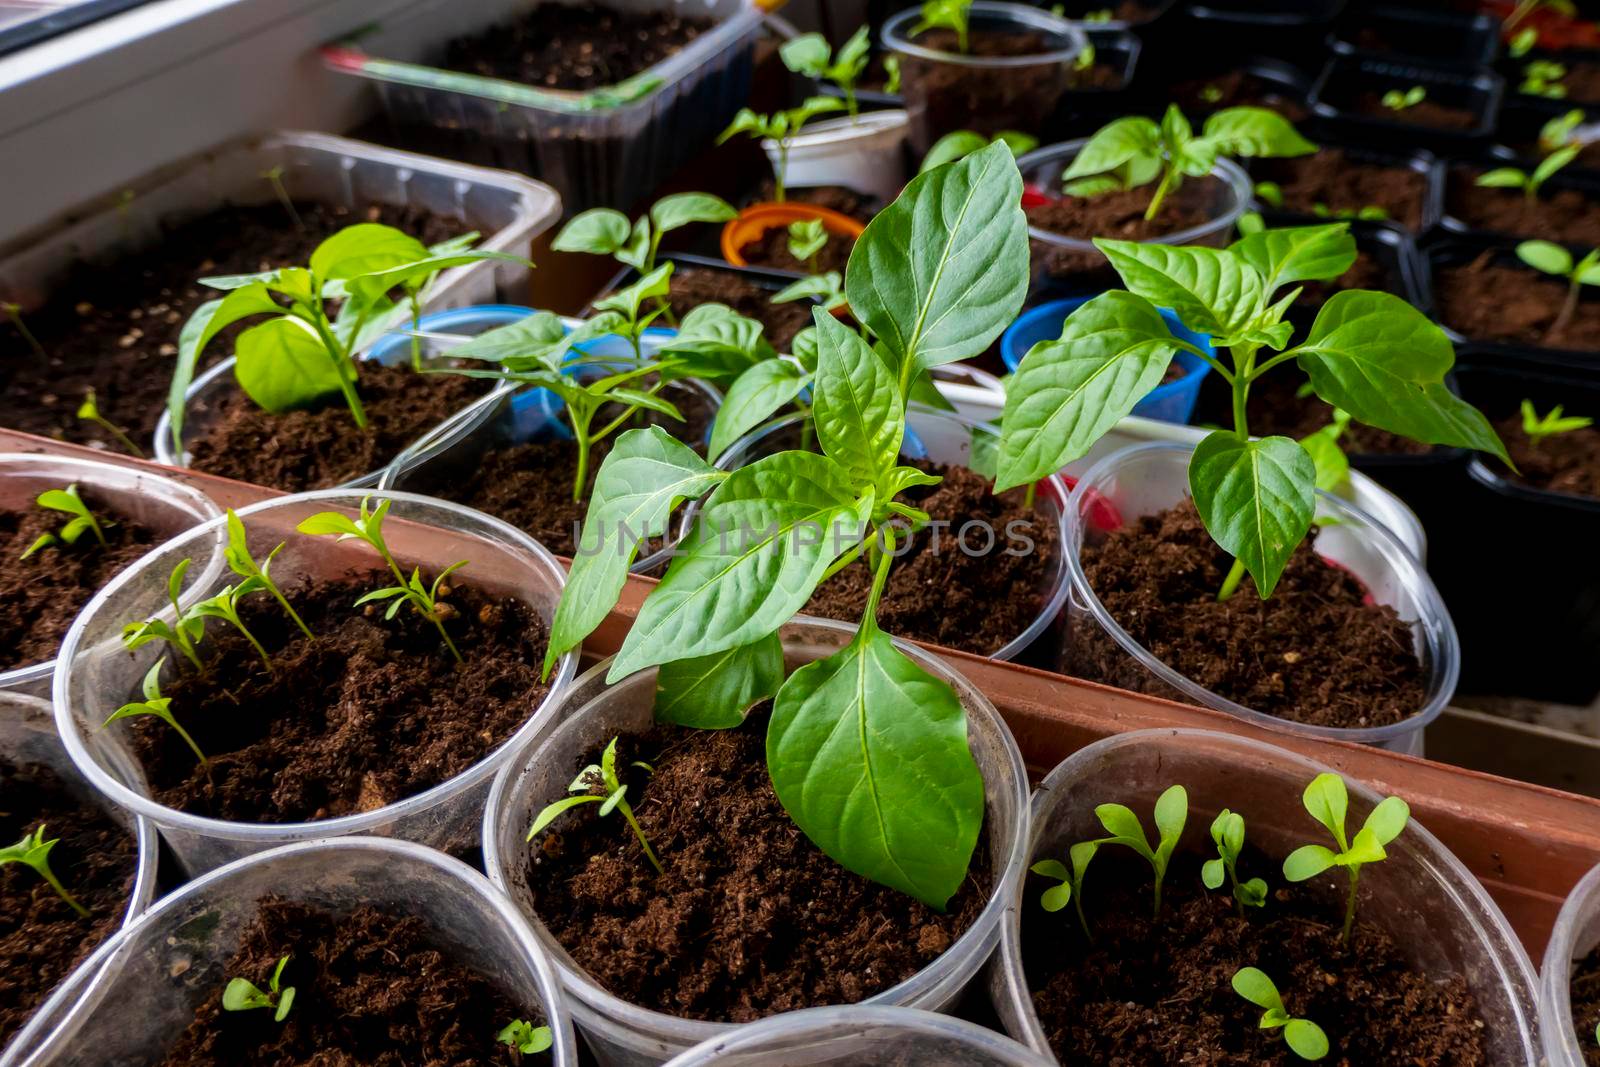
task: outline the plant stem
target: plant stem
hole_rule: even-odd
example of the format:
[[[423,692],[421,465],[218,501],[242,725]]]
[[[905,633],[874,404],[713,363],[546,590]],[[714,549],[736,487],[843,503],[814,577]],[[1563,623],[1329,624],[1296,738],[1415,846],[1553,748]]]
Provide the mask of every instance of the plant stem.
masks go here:
[[[664,868],[649,844],[645,835],[631,810],[631,805],[621,804],[619,809],[635,834],[646,856],[659,874],[664,874]]]
[[[329,358],[335,361],[335,369],[341,391],[359,429],[365,430],[368,425],[364,409],[347,368],[342,364],[351,362],[350,356],[337,341],[330,331],[315,288],[316,280],[313,276],[313,300],[318,302],[312,307],[312,324],[323,344]]]
[[[41,344],[28,328],[24,322],[20,312],[20,305],[13,303],[6,303],[2,306],[18,331],[40,360],[48,361],[48,356]]]
[[[1217,595],[1218,602],[1226,602],[1235,594],[1246,572],[1244,563],[1236,557]]]
[[[276,585],[269,580],[265,586],[308,640],[315,640],[315,636]]]
[[[90,914],[89,910],[80,903],[66,889],[46,865],[36,868],[38,872],[57,894],[82,917],[86,917]]]
[[[1558,315],[1543,337],[1547,344],[1564,331],[1575,313],[1579,302],[1581,286],[1576,276],[1569,280],[1568,292]]]
[[[789,140],[786,136],[779,138],[780,153],[779,151],[780,161],[779,167],[774,177],[776,202],[781,203],[785,202],[785,184],[789,147]]]
[[[169,723],[195,754],[202,767],[207,766],[208,762],[207,758],[192,737],[177,721],[176,716],[168,718]]]
[[[1037,486],[1037,482],[1030,482],[1026,487],[1023,504],[1025,509],[1030,509],[1034,508]]]
[[[1081,927],[1088,942],[1093,943],[1093,937],[1083,909],[1082,898],[1082,882],[1074,887],[1073,900]]]
[[[412,293],[410,298],[412,335],[411,340],[411,356],[412,368],[414,372],[420,372],[422,368],[421,349],[421,338],[417,335],[420,331],[420,311],[417,293]]]
[[[98,415],[89,420],[100,426],[115,438],[129,453],[137,458],[146,459],[145,453],[125,432],[102,416]]]
[[[1162,908],[1162,885],[1164,872],[1158,871],[1155,876],[1153,897],[1154,895],[1153,918],[1159,920]]]
[[[1353,927],[1356,907],[1359,872],[1359,866],[1350,866],[1348,870],[1348,879],[1349,883],[1346,912],[1341,935],[1341,944],[1348,944]]]
[[[442,622],[435,613],[430,613],[430,618],[433,622],[438,630],[442,638],[456,661],[460,663],[464,662],[463,658],[447,632]]]
[[[573,491],[573,501],[581,504],[583,497],[583,492],[587,479],[587,472],[590,448],[590,442],[587,436],[578,436],[577,441],[577,447],[578,453]]]
[[[859,109],[853,82],[839,84],[845,99],[847,114],[853,122],[859,117]]]
[[[270,674],[273,669],[269,655],[261,644],[248,629],[236,614],[231,620],[240,632],[258,653]]]
[[[1175,166],[1168,164],[1164,169],[1161,180],[1144,215],[1145,221],[1151,221],[1155,219],[1167,196],[1177,185],[1179,178],[1178,172]]]

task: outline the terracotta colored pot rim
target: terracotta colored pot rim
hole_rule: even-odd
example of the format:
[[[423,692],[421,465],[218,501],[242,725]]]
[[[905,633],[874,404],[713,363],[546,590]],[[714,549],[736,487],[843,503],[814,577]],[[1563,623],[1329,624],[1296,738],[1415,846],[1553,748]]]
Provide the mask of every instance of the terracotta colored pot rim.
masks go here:
[[[726,261],[737,267],[750,266],[742,255],[742,249],[758,240],[770,229],[795,222],[820,219],[830,235],[855,239],[864,231],[864,224],[844,214],[821,206],[792,202],[769,202],[756,204],[742,210],[736,218],[726,223],[721,234],[721,250]]]

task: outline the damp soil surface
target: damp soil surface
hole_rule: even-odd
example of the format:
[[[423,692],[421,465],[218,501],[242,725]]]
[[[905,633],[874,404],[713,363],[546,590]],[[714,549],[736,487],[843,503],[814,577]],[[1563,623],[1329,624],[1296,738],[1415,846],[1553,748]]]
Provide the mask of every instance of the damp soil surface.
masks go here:
[[[125,450],[113,436],[75,416],[88,391],[94,389],[100,412],[147,450],[166,399],[183,324],[200,305],[220,294],[196,283],[200,277],[259,271],[306,261],[314,247],[334,232],[355,222],[372,221],[395,226],[431,245],[458,235],[464,228],[460,222],[418,210],[375,205],[359,211],[301,202],[296,207],[304,229],[295,226],[278,202],[248,207],[225,207],[169,230],[155,247],[127,251],[112,263],[76,264],[53,290],[43,307],[24,309],[24,323],[47,355],[41,361],[10,321],[0,317],[0,425],[114,451]],[[226,329],[207,349],[202,367],[232,354],[232,341],[250,322]]]
[[[1116,191],[1093,197],[1060,196],[1049,203],[1025,208],[1028,224],[1032,228],[1086,242],[1096,237],[1137,241],[1155,240],[1204,224],[1215,218],[1226,195],[1223,183],[1213,177],[1187,180],[1176,192],[1169,194],[1154,219],[1144,219],[1155,189],[1154,183],[1130,190]],[[1098,251],[1066,248],[1033,238],[1029,242],[1034,274],[1065,276],[1108,270],[1107,262]],[[1055,190],[1040,190],[1048,195],[1057,195]]]
[[[996,496],[991,481],[964,467],[918,464],[945,479],[940,485],[908,489],[899,499],[927,512],[938,525],[919,531],[893,565],[878,611],[878,622],[887,633],[985,655],[993,654],[1020,635],[1042,612],[1058,567],[1060,550],[1058,522],[1044,507],[1027,507],[1021,488]],[[844,621],[858,621],[866,608],[873,580],[867,563],[857,561],[817,588],[803,612]]]
[[[358,428],[341,394],[335,394],[311,408],[275,413],[264,411],[234,386],[222,391],[215,413],[198,404],[191,407],[191,424],[208,423],[190,439],[191,466],[196,470],[292,492],[336,486],[382,469],[406,446],[486,393],[491,382],[450,374],[417,374],[407,366],[388,366],[362,362],[356,387],[369,423],[365,430]]]
[[[1582,1049],[1586,1067],[1600,1067],[1600,1041],[1596,1041],[1596,1029],[1600,1024],[1600,949],[1595,949],[1574,966],[1570,986],[1570,995],[1573,1023],[1577,1033],[1578,1045]]]
[[[1264,907],[1239,918],[1227,893],[1201,890],[1199,856],[1179,854],[1165,878],[1161,918],[1151,919],[1151,874],[1102,849],[1086,884],[1086,912],[1095,940],[1086,944],[1072,909],[1047,914],[1034,903],[1050,883],[1037,875],[1027,876],[1022,940],[1028,985],[1047,1038],[1064,1063],[1241,1066],[1304,1064],[1286,1046],[1279,1031],[1259,1029],[1260,1010],[1233,991],[1230,978],[1243,966],[1258,967],[1274,981],[1290,1014],[1317,1022],[1331,1042],[1327,1063],[1346,1065],[1404,1064],[1408,1067],[1465,1067],[1490,1063],[1487,1029],[1464,977],[1420,970],[1405,956],[1405,946],[1359,914],[1349,947],[1340,942],[1340,894],[1293,886],[1277,888]],[[1247,852],[1240,862],[1240,877],[1264,876],[1281,887],[1278,863]]]
[[[1393,725],[1418,713],[1427,699],[1427,674],[1413,649],[1412,629],[1392,608],[1368,602],[1366,589],[1350,573],[1321,559],[1314,551],[1316,530],[1296,549],[1271,598],[1261,602],[1249,575],[1226,602],[1216,597],[1233,559],[1213,542],[1190,501],[1085,543],[1081,556],[1087,580],[1111,615],[1143,648],[1196,684],[1253,710],[1312,725],[1348,728]],[[1173,695],[1098,627],[1086,623],[1070,642],[1070,673],[1136,691]]]
[[[82,918],[31,869],[20,863],[0,864],[0,1049],[25,1024],[35,1009],[72,969],[121,926],[138,871],[136,839],[99,809],[83,803],[52,769],[38,764],[18,765],[0,757],[0,840],[13,844],[43,825],[46,840],[58,839],[49,856],[50,869],[90,914]]]
[[[366,903],[343,915],[275,897],[266,897],[222,974],[245,978],[265,990],[279,959],[289,955],[280,983],[297,991],[285,1022],[276,1022],[270,1009],[225,1012],[221,1003],[226,982],[219,981],[161,1063],[166,1067],[273,1067],[292,1064],[383,1067],[480,1067],[534,1062],[548,1057],[523,1057],[494,1038],[512,1019],[543,1023],[537,1004],[518,1004],[490,979],[442,950],[423,919]]]
[[[1517,473],[1505,472],[1506,476],[1541,489],[1600,499],[1600,429],[1591,426],[1565,433],[1550,435],[1535,443],[1523,430],[1521,411],[1496,422],[1495,427],[1517,468]],[[1600,412],[1571,411],[1566,414],[1592,417],[1600,422]]]
[[[675,270],[670,282],[669,301],[675,316],[680,319],[695,307],[707,303],[722,303],[741,315],[763,322],[765,339],[781,352],[787,352],[795,335],[812,323],[811,302],[803,301],[775,304],[770,301],[775,291],[758,285],[734,270],[720,270],[698,267],[684,267]]]
[[[1533,346],[1583,350],[1600,349],[1600,301],[1583,286],[1574,312],[1560,330],[1554,330],[1569,293],[1566,283],[1490,251],[1465,264],[1434,267],[1435,291],[1440,320],[1464,336],[1476,340],[1493,340]]]
[[[916,139],[928,143],[950,130],[971,129],[989,136],[1007,129],[1040,134],[1070,81],[1070,64],[1052,63],[976,67],[906,55],[901,57],[903,95],[911,112]],[[1024,57],[1045,54],[1053,47],[1044,35],[1034,32],[975,31],[970,34],[968,55],[980,57]],[[953,30],[934,29],[917,36],[914,43],[938,52],[960,56],[959,42]]]
[[[207,674],[167,666],[163,689],[176,715],[210,760],[203,768],[175,731],[150,716],[132,722],[135,747],[159,803],[192,814],[245,823],[273,823],[321,820],[375,809],[423,792],[469,768],[526,722],[549,690],[539,677],[548,635],[544,622],[519,600],[490,595],[454,579],[469,580],[471,564],[446,584],[447,629],[465,661],[456,664],[434,626],[407,607],[386,621],[382,604],[353,607],[360,595],[395,583],[386,571],[306,583],[283,590],[317,639],[306,640],[269,596],[251,597],[242,607],[243,620],[271,656],[271,673],[237,631],[215,619],[201,646]]]
[[[0,511],[0,650],[0,671],[54,659],[61,641],[84,604],[110,580],[162,539],[155,531],[116,513],[90,488],[80,487],[82,498],[99,521],[107,544],[101,545],[90,531],[72,545],[58,544],[43,548],[26,559],[20,558],[42,534],[58,532],[70,516],[34,506],[26,512]]]
[[[620,737],[617,766],[626,769],[635,815],[666,871],[656,875],[624,820],[595,816],[595,805],[583,805],[562,817],[533,845],[527,873],[540,918],[581,967],[612,993],[633,1004],[692,1019],[739,1022],[812,1006],[855,1003],[911,977],[951,946],[981,913],[994,881],[984,832],[980,833],[968,877],[942,914],[901,893],[847,872],[803,836],[778,802],[767,771],[764,746],[770,704],[763,704],[737,729],[697,730],[658,725],[645,733]],[[652,764],[653,776],[631,766],[636,759]],[[600,758],[598,748],[569,773]]]
[[[1354,101],[1354,111],[1359,114],[1402,125],[1423,127],[1442,130],[1467,131],[1479,124],[1479,114],[1472,109],[1447,105],[1431,99],[1426,99],[1398,111],[1384,105],[1382,92],[1373,91],[1360,94]]]
[[[1369,207],[1381,208],[1387,218],[1415,233],[1422,229],[1428,189],[1427,176],[1404,166],[1389,166],[1365,162],[1337,148],[1324,148],[1313,154],[1298,157],[1255,161],[1252,167],[1252,179],[1276,183],[1282,191],[1283,210],[1314,217],[1320,211],[1337,217],[1341,211],[1356,212]]]
[[[1295,124],[1308,117],[1309,111],[1301,101],[1282,84],[1244,70],[1235,70],[1209,77],[1186,80],[1172,86],[1169,91],[1170,99],[1188,115],[1205,114],[1222,109],[1241,106],[1261,107],[1276,111]]]
[[[443,66],[447,69],[522,83],[541,88],[577,91],[590,90],[619,83],[676,54],[715,24],[711,18],[679,15],[674,9],[627,11],[596,3],[540,3],[516,18],[483,31],[451,41],[446,48]]]
[[[1451,170],[1447,184],[1446,208],[1448,213],[1471,229],[1524,238],[1542,238],[1566,244],[1588,246],[1600,245],[1600,200],[1579,188],[1561,186],[1553,182],[1542,187],[1538,197],[1530,201],[1520,189],[1479,187],[1474,182],[1484,171],[1480,168],[1456,167]]]
[[[766,229],[759,238],[740,249],[740,253],[749,265],[810,274],[820,274],[832,271],[843,274],[855,241],[852,237],[830,233],[828,241],[812,259],[803,261],[789,251],[789,234],[786,225]]]

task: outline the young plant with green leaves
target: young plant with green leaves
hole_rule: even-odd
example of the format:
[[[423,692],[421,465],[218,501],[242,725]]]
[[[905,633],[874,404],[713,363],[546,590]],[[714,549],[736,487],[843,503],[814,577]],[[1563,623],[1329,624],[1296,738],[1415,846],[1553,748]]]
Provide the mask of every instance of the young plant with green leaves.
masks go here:
[[[1263,1010],[1259,1023],[1261,1029],[1281,1029],[1287,1046],[1300,1058],[1311,1061],[1321,1060],[1329,1053],[1330,1046],[1327,1036],[1317,1024],[1307,1019],[1292,1016],[1287,1012],[1277,988],[1268,976],[1258,968],[1247,966],[1234,973],[1231,982],[1233,989],[1243,998]]]
[[[36,506],[70,516],[57,531],[42,533],[19,557],[25,560],[46,547],[60,545],[75,545],[87,533],[92,533],[96,542],[103,547],[107,545],[104,527],[81,497],[75,482],[62,489],[45,490],[35,500]]]
[[[45,825],[41,824],[30,834],[26,834],[15,844],[0,850],[0,866],[9,863],[20,863],[34,870],[62,900],[81,916],[86,917],[91,913],[65,887],[53,872],[49,864],[49,854],[58,843],[60,838],[44,841]]]
[[[1292,157],[1313,153],[1318,147],[1302,137],[1288,121],[1275,111],[1253,107],[1222,108],[1207,118],[1198,137],[1178,107],[1170,104],[1160,124],[1145,116],[1129,116],[1115,120],[1092,135],[1062,175],[1063,190],[1068,196],[1091,197],[1135,188],[1158,181],[1144,216],[1147,221],[1156,218],[1169,195],[1178,189],[1185,178],[1210,175],[1219,159]]]
[[[805,77],[833,83],[842,95],[846,112],[853,120],[860,113],[854,87],[868,65],[870,48],[869,27],[861,26],[835,53],[821,33],[803,33],[785,42],[779,50],[781,60],[788,69]]]
[[[1563,405],[1556,405],[1543,416],[1538,415],[1532,400],[1524,399],[1521,404],[1522,428],[1532,447],[1537,448],[1547,438],[1574,432],[1590,427],[1595,423],[1591,417],[1565,416]]]
[[[1347,223],[1254,232],[1225,249],[1095,240],[1128,288],[1095,296],[1067,318],[1060,338],[1035,344],[1011,379],[1002,420],[997,490],[1030,483],[1084,456],[1163,376],[1176,351],[1187,351],[1208,363],[1232,392],[1232,428],[1213,431],[1196,446],[1188,470],[1189,489],[1204,525],[1219,546],[1236,558],[1218,597],[1230,598],[1248,571],[1261,598],[1269,597],[1316,515],[1317,468],[1305,445],[1286,437],[1251,438],[1247,413],[1251,385],[1286,362],[1295,361],[1317,397],[1361,422],[1423,442],[1476,449],[1507,459],[1504,446],[1484,416],[1449,390],[1444,380],[1454,363],[1454,348],[1439,327],[1397,296],[1361,290],[1340,291],[1322,306],[1305,340],[1291,345],[1295,328],[1284,317],[1301,293],[1299,282],[1337,278],[1354,263],[1357,251]],[[1213,338],[1214,354],[1174,338],[1158,308],[1172,308],[1185,325]]]
[[[944,135],[932,145],[919,168],[919,173],[923,173],[936,167],[957,161],[991,144],[1003,143],[1019,158],[1038,146],[1038,138],[1020,131],[1002,130],[991,137],[969,130],[959,130]]]
[[[1536,201],[1543,186],[1547,180],[1573,161],[1581,150],[1580,146],[1570,144],[1554,150],[1544,157],[1530,173],[1514,167],[1502,167],[1489,170],[1479,176],[1475,181],[1476,187],[1520,189],[1528,202]]]
[[[568,787],[569,796],[553,802],[539,812],[525,838],[530,842],[564,813],[574,808],[589,804],[601,804],[597,814],[603,818],[615,811],[621,814],[638,841],[646,857],[658,873],[663,873],[663,868],[641,827],[626,796],[628,788],[620,779],[616,769],[618,738],[614,737],[603,750],[601,763],[589,765],[582,770]],[[653,774],[653,768],[647,763],[636,761],[631,765]]]
[[[372,602],[391,601],[384,618],[392,620],[403,606],[410,605],[416,613],[434,625],[455,660],[462,663],[462,657],[445,627],[446,620],[455,614],[440,603],[444,583],[449,576],[467,565],[469,561],[461,560],[451,564],[438,574],[430,585],[421,580],[420,568],[414,568],[408,579],[389,549],[381,528],[393,502],[388,499],[381,500],[376,508],[369,508],[371,497],[367,495],[361,502],[357,519],[338,512],[321,512],[302,520],[295,528],[301,533],[312,536],[333,536],[339,541],[360,540],[379,554],[398,584],[369,592],[357,600],[354,606],[360,607]]]
[[[177,733],[194,754],[202,766],[207,765],[207,757],[187,730],[179,723],[171,709],[171,698],[164,696],[161,691],[159,677],[166,660],[164,655],[156,661],[147,672],[142,682],[143,700],[125,703],[108,717],[102,726],[109,726],[112,722],[144,716],[150,716],[160,720]]]
[[[271,1011],[275,1022],[283,1023],[292,1009],[297,989],[292,986],[282,986],[282,975],[291,957],[287,954],[279,958],[268,981],[268,988],[264,991],[244,977],[232,977],[224,990],[221,1001],[224,1011],[235,1012],[267,1009]]]
[[[307,639],[315,640],[315,636],[287,599],[270,575],[270,568],[273,561],[284,548],[286,543],[280,541],[258,565],[250,552],[246,530],[243,523],[233,509],[226,510],[226,527],[229,539],[224,551],[225,560],[233,572],[271,595]]]
[[[810,274],[814,275],[818,273],[817,257],[828,242],[829,234],[823,222],[819,217],[790,223],[787,229],[787,246],[791,255],[806,265]]]
[[[527,1020],[516,1019],[496,1033],[496,1041],[513,1049],[517,1054],[528,1055],[546,1051],[553,1045],[553,1032],[550,1026],[535,1026]]]
[[[1383,799],[1371,812],[1353,839],[1346,835],[1348,796],[1345,784],[1338,775],[1325,772],[1317,776],[1304,791],[1303,802],[1307,811],[1330,832],[1337,847],[1333,850],[1321,844],[1309,844],[1296,849],[1284,860],[1283,873],[1290,882],[1303,882],[1334,867],[1345,868],[1348,880],[1347,902],[1341,935],[1342,942],[1348,943],[1354,925],[1360,869],[1364,866],[1387,858],[1385,847],[1403,832],[1409,818],[1409,807],[1401,798],[1393,796]]]
[[[1425,87],[1421,85],[1414,85],[1404,89],[1393,89],[1382,93],[1381,104],[1385,109],[1396,112],[1403,112],[1417,106],[1425,100],[1427,95]]]
[[[1182,785],[1172,785],[1161,794],[1154,807],[1154,819],[1158,834],[1157,845],[1151,845],[1137,816],[1125,805],[1110,803],[1097,805],[1095,815],[1110,836],[1098,840],[1100,845],[1119,845],[1129,848],[1149,862],[1153,870],[1153,915],[1158,918],[1161,913],[1163,883],[1171,857],[1180,839],[1187,820],[1188,808],[1186,791]]]
[[[1544,340],[1548,343],[1561,334],[1570,323],[1578,308],[1583,286],[1600,286],[1600,249],[1592,250],[1577,261],[1564,246],[1543,240],[1528,240],[1518,244],[1515,251],[1518,259],[1531,268],[1565,281],[1567,285],[1567,292],[1560,311],[1545,333]]]
[[[1537,143],[1541,154],[1547,155],[1565,147],[1574,146],[1581,150],[1586,142],[1580,131],[1591,132],[1584,128],[1585,111],[1575,108],[1547,121],[1541,128]]]
[[[99,409],[95,390],[91,388],[87,392],[76,413],[78,419],[98,426],[116,440],[129,454],[141,459],[146,458],[143,450],[129,437],[127,433],[104,416]]]
[[[966,54],[970,49],[970,11],[973,0],[924,0],[920,9],[920,17],[910,31],[913,38],[929,30],[942,29],[950,31],[956,35],[959,53]]]
[[[850,307],[874,344],[821,308],[814,308],[815,371],[809,373],[812,419],[820,450],[780,451],[732,471],[718,469],[656,427],[624,433],[598,472],[577,556],[553,622],[546,671],[599,625],[622,591],[639,536],[661,535],[679,503],[705,497],[698,521],[649,597],[608,671],[612,681],[657,666],[657,719],[698,729],[739,727],[751,706],[772,697],[765,756],[777,797],[804,834],[844,867],[942,909],[964,880],[984,813],[983,779],[969,748],[965,713],[954,691],[898,649],[875,621],[901,527],[927,521],[926,514],[896,498],[909,487],[936,484],[939,478],[899,462],[909,394],[930,368],[981,353],[1016,316],[1029,285],[1021,176],[1009,150],[998,144],[918,177],[868,225],[853,249],[845,281]],[[786,675],[780,629],[799,612],[822,581],[864,555],[874,577],[861,624],[846,648]]]
[[[1215,818],[1210,828],[1210,834],[1218,852],[1218,857],[1205,862],[1202,867],[1202,883],[1211,891],[1221,888],[1225,880],[1229,883],[1238,914],[1243,917],[1245,907],[1261,907],[1265,904],[1268,888],[1266,882],[1258,877],[1242,881],[1238,878],[1237,865],[1245,841],[1245,823],[1242,816],[1225,808]]]
[[[133,651],[155,640],[162,640],[182,655],[201,673],[205,673],[205,667],[198,654],[197,645],[205,633],[205,619],[180,606],[180,595],[184,579],[193,561],[186,557],[175,565],[167,581],[168,604],[172,610],[172,623],[157,617],[140,622],[130,622],[124,626],[121,639],[128,650]]]
[[[1569,70],[1563,63],[1547,60],[1534,60],[1524,66],[1519,92],[1523,94],[1558,100],[1567,97],[1567,87],[1562,82]]]
[[[778,144],[779,161],[774,169],[775,201],[782,203],[786,198],[787,163],[792,140],[808,122],[819,115],[843,110],[845,105],[834,97],[816,96],[807,99],[797,107],[764,115],[743,107],[731,123],[718,137],[717,144],[722,144],[734,137],[743,134],[758,140],[769,139]]]
[[[1071,869],[1057,860],[1045,859],[1030,865],[1030,871],[1043,877],[1055,879],[1060,883],[1041,893],[1040,903],[1046,912],[1059,912],[1070,902],[1074,904],[1079,922],[1087,940],[1093,940],[1083,908],[1083,884],[1088,867],[1102,843],[1099,839],[1075,843],[1068,850]]]
[[[189,611],[192,615],[201,619],[218,618],[230,623],[247,641],[259,656],[268,671],[272,671],[272,662],[264,647],[247,627],[240,614],[240,604],[245,596],[266,588],[257,577],[247,577],[236,585],[228,585],[212,596],[196,603]]]

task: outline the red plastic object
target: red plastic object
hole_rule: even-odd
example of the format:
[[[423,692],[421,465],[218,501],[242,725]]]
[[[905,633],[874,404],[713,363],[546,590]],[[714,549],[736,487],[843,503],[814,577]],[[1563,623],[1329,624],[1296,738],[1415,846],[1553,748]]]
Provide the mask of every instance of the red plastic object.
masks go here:
[[[1118,510],[1110,500],[1096,492],[1091,492],[1088,499],[1088,509],[1090,528],[1104,532],[1111,532],[1123,527],[1124,521]],[[1075,488],[1078,479],[1062,474],[1062,479],[1069,488]]]

